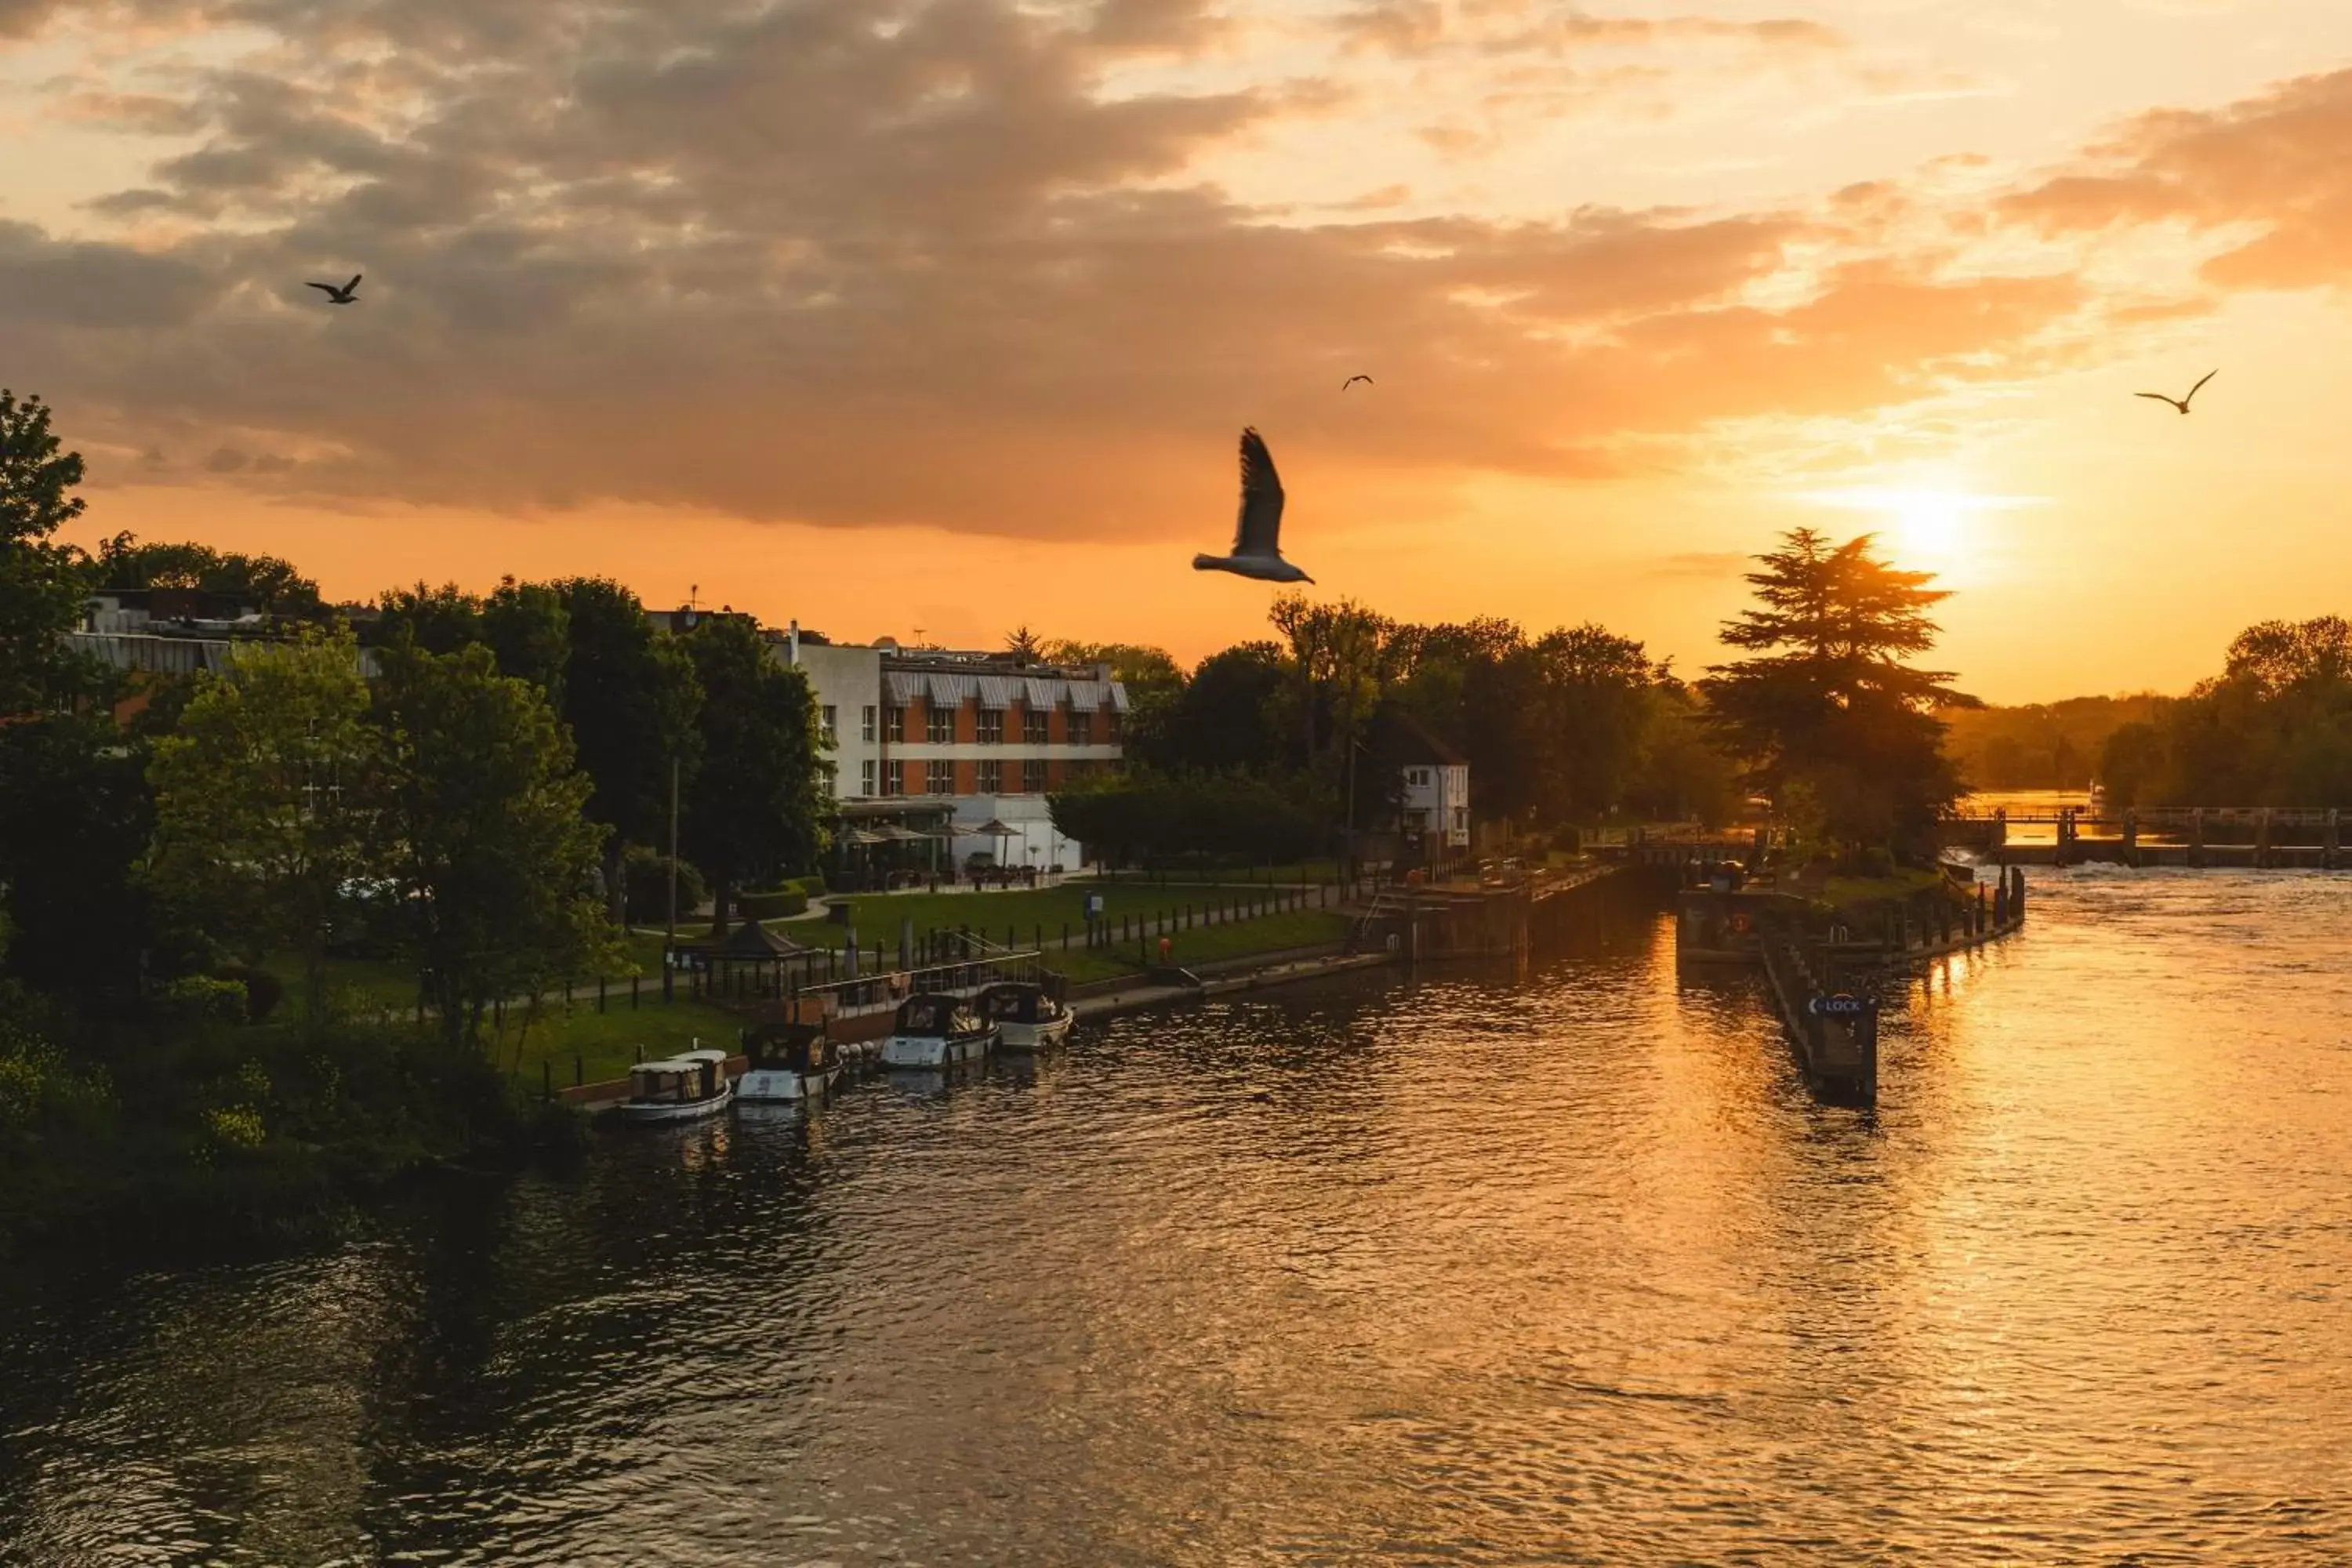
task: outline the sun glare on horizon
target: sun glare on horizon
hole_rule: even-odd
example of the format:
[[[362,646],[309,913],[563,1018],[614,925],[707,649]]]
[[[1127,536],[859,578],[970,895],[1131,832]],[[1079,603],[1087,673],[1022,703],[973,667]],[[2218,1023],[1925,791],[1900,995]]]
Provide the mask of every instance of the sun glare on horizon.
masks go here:
[[[1812,504],[1868,514],[1874,519],[1883,552],[1903,567],[1931,572],[1948,582],[1976,581],[1993,574],[2002,542],[1986,523],[1986,515],[2047,504],[2047,497],[1979,494],[1954,488],[1859,488],[1807,492],[1801,499]]]

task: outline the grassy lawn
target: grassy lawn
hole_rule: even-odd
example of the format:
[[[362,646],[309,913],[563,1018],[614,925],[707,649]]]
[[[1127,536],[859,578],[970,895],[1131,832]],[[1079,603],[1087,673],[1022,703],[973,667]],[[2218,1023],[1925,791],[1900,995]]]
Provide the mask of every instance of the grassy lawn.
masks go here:
[[[1927,891],[1942,884],[1945,879],[1942,873],[1933,868],[1899,868],[1888,876],[1874,878],[1831,877],[1825,882],[1817,900],[1839,910],[1849,910],[1883,900],[1900,900]]]
[[[1168,919],[1175,963],[1205,962],[1338,940],[1347,932],[1347,919],[1310,900],[1303,910],[1284,906],[1232,923],[1182,927],[1183,911],[1261,906],[1279,895],[1280,884],[1154,882],[1139,878],[1123,882],[1079,883],[1041,889],[931,894],[920,892],[850,895],[861,952],[895,963],[901,920],[911,922],[917,943],[930,931],[951,931],[965,924],[1000,943],[1011,932],[1024,947],[1043,934],[1050,964],[1079,983],[1132,974],[1139,970],[1133,931],[1139,923],[1149,931],[1145,951],[1156,962],[1160,921]],[[570,1082],[572,1052],[580,1050],[593,1082],[601,1066],[626,1068],[641,1037],[649,1053],[680,1047],[699,1029],[733,1040],[735,1025],[717,1009],[681,1000],[666,1008],[658,1001],[663,935],[633,930],[625,942],[642,988],[640,1009],[629,1009],[627,974],[608,981],[608,1012],[599,1016],[592,994],[574,1003],[569,1019],[559,1016],[534,1027],[524,1070],[535,1076],[542,1055],[555,1063],[558,1082]],[[413,1017],[417,1000],[416,974],[400,962],[333,959],[328,964],[329,989],[352,1013]],[[802,918],[767,922],[772,930],[805,947],[837,950],[845,945],[846,928],[829,920]],[[1113,931],[1129,921],[1127,939],[1110,951],[1083,946],[1085,900],[1089,892],[1101,892]],[[300,1008],[300,967],[290,958],[276,957],[264,964],[288,986],[283,1007],[289,1016]],[[501,1065],[510,1061],[516,1014],[510,1008]],[[681,928],[682,940],[699,940],[709,928],[700,921]],[[1075,942],[1066,952],[1059,945],[1066,925]]]
[[[896,955],[902,921],[910,922],[917,943],[930,931],[951,931],[966,925],[1001,943],[1010,930],[1024,947],[1040,936],[1057,950],[1066,925],[1076,941],[1083,941],[1086,894],[1097,890],[1104,896],[1106,915],[1115,927],[1122,921],[1155,921],[1164,916],[1180,918],[1184,909],[1229,908],[1238,901],[1254,904],[1271,896],[1265,886],[1136,883],[1078,884],[1042,889],[930,894],[922,892],[848,895],[861,952]],[[826,918],[769,921],[770,929],[805,947],[839,949],[845,945],[846,928]],[[645,973],[657,973],[662,937],[632,933],[631,945]],[[708,929],[698,924],[681,936],[698,940]]]
[[[396,961],[330,958],[326,962],[327,994],[362,1012],[382,1008],[414,1011],[417,998],[417,977],[415,970]],[[278,978],[286,989],[280,1007],[291,1015],[300,1012],[303,983],[300,960],[293,955],[277,955],[265,959],[259,966]]]
[[[741,1019],[715,1005],[680,994],[669,1005],[660,1003],[658,990],[649,990],[635,1011],[628,1006],[625,993],[608,1001],[608,1011],[599,1015],[593,999],[574,1003],[568,1014],[558,1005],[531,1028],[522,1042],[518,1080],[528,1088],[541,1081],[542,1060],[551,1064],[554,1084],[560,1089],[573,1082],[575,1055],[579,1058],[581,1079],[589,1083],[624,1077],[642,1048],[647,1061],[693,1047],[698,1038],[702,1047],[736,1050]],[[515,1068],[520,1024],[519,1013],[509,1010],[504,1039],[492,1040],[488,1048],[501,1071]]]

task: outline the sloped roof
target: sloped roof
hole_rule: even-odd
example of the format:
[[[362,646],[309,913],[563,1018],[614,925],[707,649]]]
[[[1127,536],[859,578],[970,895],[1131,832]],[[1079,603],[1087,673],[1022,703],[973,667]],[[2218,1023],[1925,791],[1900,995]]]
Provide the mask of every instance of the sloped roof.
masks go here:
[[[1409,765],[1466,766],[1468,759],[1410,715],[1399,715],[1397,721],[1400,737],[1399,757]]]

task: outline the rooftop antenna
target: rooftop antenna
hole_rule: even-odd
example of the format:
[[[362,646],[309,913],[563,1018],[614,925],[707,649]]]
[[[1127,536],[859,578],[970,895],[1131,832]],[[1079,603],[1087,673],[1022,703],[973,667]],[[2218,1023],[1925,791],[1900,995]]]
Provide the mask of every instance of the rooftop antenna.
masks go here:
[[[925,629],[920,627],[914,627],[913,632],[914,646],[919,647],[927,646],[924,641]]]
[[[688,607],[690,611],[698,607],[698,584],[690,584],[689,592],[689,603]]]

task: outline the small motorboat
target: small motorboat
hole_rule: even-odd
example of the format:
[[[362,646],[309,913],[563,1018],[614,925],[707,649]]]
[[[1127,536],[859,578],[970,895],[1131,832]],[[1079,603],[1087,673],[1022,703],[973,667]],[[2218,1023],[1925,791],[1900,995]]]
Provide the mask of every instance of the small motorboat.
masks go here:
[[[744,1103],[796,1102],[826,1097],[845,1068],[844,1054],[838,1043],[829,1038],[825,1024],[821,1020],[762,1024],[752,1027],[743,1037],[749,1067],[735,1087],[736,1099]]]
[[[1068,1037],[1076,1019],[1069,1008],[1044,985],[1031,982],[1005,982],[989,985],[977,998],[978,1010],[983,1020],[997,1026],[999,1046],[1006,1051],[1037,1051],[1058,1046]]]
[[[967,999],[947,994],[926,994],[911,997],[898,1007],[891,1034],[885,1039],[880,1058],[885,1065],[891,1068],[938,1068],[982,1059],[996,1039],[997,1026],[982,1018]]]
[[[725,1109],[732,1098],[732,1087],[726,1072],[727,1052],[712,1049],[694,1049],[674,1058],[635,1065],[630,1071],[630,1095],[621,1107],[622,1117],[630,1121],[667,1121],[707,1117]]]

